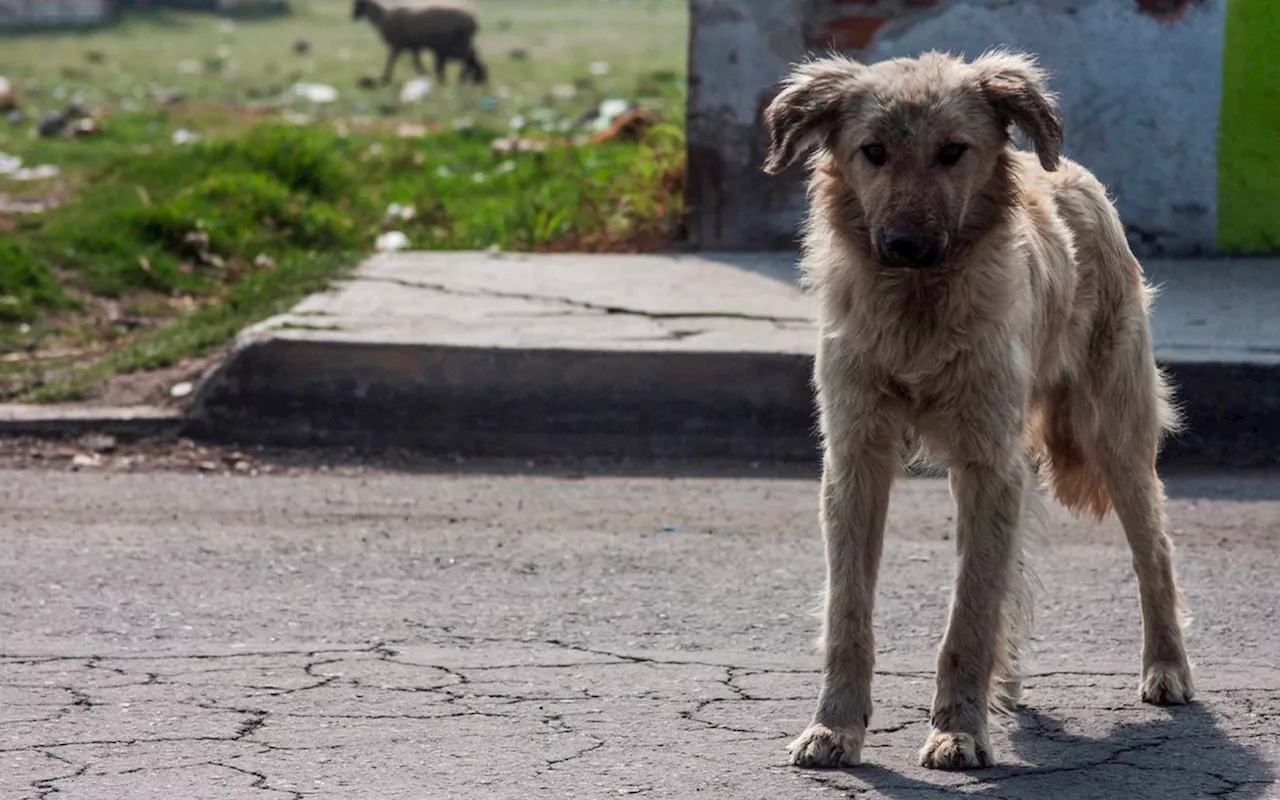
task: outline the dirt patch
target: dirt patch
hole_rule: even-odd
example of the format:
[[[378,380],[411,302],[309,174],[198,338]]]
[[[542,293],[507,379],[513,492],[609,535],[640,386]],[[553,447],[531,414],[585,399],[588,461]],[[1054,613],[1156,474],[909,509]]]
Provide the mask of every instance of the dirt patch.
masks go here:
[[[187,360],[173,366],[159,370],[121,374],[109,378],[92,397],[86,401],[87,405],[118,407],[145,405],[170,408],[186,408],[194,395],[192,391],[175,397],[173,393],[174,386],[184,383],[190,384],[193,389],[207,372],[216,367],[226,357],[226,348],[204,357]]]
[[[79,438],[58,439],[27,436],[0,437],[0,470],[27,469],[107,473],[173,471],[246,478],[327,474],[352,477],[390,473],[431,474],[550,475],[573,479],[612,476],[758,477],[817,478],[817,464],[754,462],[708,459],[677,459],[489,458],[472,458],[392,448],[321,447],[299,448],[210,444],[183,438],[125,441],[93,432]]]

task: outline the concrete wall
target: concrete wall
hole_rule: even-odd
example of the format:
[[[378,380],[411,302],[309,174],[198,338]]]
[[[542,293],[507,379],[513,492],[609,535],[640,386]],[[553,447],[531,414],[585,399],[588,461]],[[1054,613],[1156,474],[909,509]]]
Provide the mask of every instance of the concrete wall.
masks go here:
[[[797,174],[775,184],[758,177],[765,142],[757,114],[789,62],[805,53],[837,48],[868,62],[934,49],[977,55],[990,46],[1006,44],[1036,53],[1054,75],[1066,123],[1065,153],[1094,170],[1112,191],[1129,228],[1131,242],[1140,253],[1189,254],[1218,250],[1219,138],[1228,0],[816,0],[807,3],[770,0],[693,0],[689,127],[691,233],[695,244],[709,248],[754,248],[792,243],[803,205]],[[1280,3],[1268,0],[1264,14],[1280,19]],[[1280,56],[1260,54],[1273,62]]]
[[[690,239],[706,248],[773,249],[790,247],[800,185],[797,174],[769,180],[760,170],[767,139],[759,123],[760,113],[774,94],[771,85],[783,75],[788,64],[802,57],[806,49],[806,32],[824,1],[820,0],[692,0],[688,112],[686,125],[688,145],[687,205],[692,209]]]

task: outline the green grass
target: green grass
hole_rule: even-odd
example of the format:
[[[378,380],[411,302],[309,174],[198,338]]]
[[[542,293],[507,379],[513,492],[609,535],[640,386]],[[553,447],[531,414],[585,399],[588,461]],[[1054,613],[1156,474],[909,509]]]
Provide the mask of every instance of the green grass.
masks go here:
[[[401,58],[392,87],[359,89],[361,76],[381,77],[387,49],[370,23],[351,19],[351,0],[298,0],[293,16],[228,22],[212,15],[168,11],[126,14],[121,23],[104,29],[25,34],[0,38],[0,73],[9,77],[37,110],[59,109],[78,93],[89,106],[105,103],[127,110],[146,106],[153,88],[180,90],[194,101],[232,106],[288,107],[327,117],[396,115],[425,121],[446,122],[466,116],[485,126],[505,127],[510,119],[536,109],[557,119],[570,118],[606,96],[634,97],[640,91],[656,104],[665,104],[682,85],[686,62],[688,8],[682,0],[475,0],[482,27],[476,47],[491,70],[488,88],[456,87],[458,64],[453,64],[445,87],[437,87],[423,102],[401,107],[398,86],[415,74],[409,57]],[[323,82],[339,90],[337,102],[318,106],[287,96],[296,82]],[[298,39],[311,44],[307,54],[293,52]],[[593,74],[592,64],[607,64],[607,74]]]
[[[1275,55],[1276,44],[1280,41],[1280,10],[1273,0],[1233,0],[1227,5],[1226,36],[1223,70],[1223,95],[1219,144],[1218,245],[1228,252],[1274,252],[1280,249],[1280,221],[1275,212],[1280,206],[1280,101],[1280,62]]]
[[[279,311],[360,260],[383,230],[401,229],[417,249],[511,249],[612,248],[670,236],[678,224],[682,137],[676,125],[656,127],[643,142],[588,145],[552,142],[544,151],[505,155],[491,151],[497,133],[475,128],[408,139],[385,133],[341,134],[327,127],[262,123],[231,136],[183,146],[156,144],[147,156],[119,155],[82,178],[75,201],[31,218],[0,247],[0,325],[14,342],[25,324],[32,340],[51,334],[106,345],[110,353],[71,368],[55,360],[50,373],[9,375],[8,395],[44,401],[84,398],[101,379],[119,372],[163,367],[216,348],[247,324]],[[140,335],[81,324],[97,304],[126,301],[137,311],[167,300],[185,299],[193,310]],[[411,220],[387,220],[385,211],[392,202],[416,208]]]
[[[232,30],[210,15],[164,13],[130,16],[113,28],[0,38],[0,69],[17,84],[29,115],[61,107],[78,92],[87,106],[110,105],[99,135],[83,139],[42,139],[29,136],[29,124],[0,126],[0,151],[63,170],[57,179],[23,184],[0,177],[0,195],[58,200],[60,206],[38,214],[0,215],[0,399],[51,402],[89,398],[110,375],[170,366],[223,347],[238,331],[323,288],[369,254],[379,233],[401,229],[416,249],[639,249],[669,242],[681,223],[684,7],[674,0],[479,2],[487,27],[481,46],[491,66],[491,85],[485,89],[448,87],[411,106],[399,106],[395,90],[355,90],[356,77],[380,67],[383,48],[367,25],[352,23],[346,0],[312,0],[294,17],[237,22]],[[581,111],[607,96],[642,99],[662,122],[640,142],[587,143],[571,123]],[[261,90],[297,80],[333,83],[341,92],[337,103],[314,108]],[[494,153],[492,141],[511,132],[513,115],[546,149],[515,154]],[[224,65],[198,75],[184,75],[176,64],[187,58],[206,61],[224,45],[232,49]],[[169,106],[148,97],[150,86],[185,91],[189,100]],[[414,206],[412,220],[385,218],[391,203]],[[174,145],[171,135],[181,127],[201,135],[197,143]],[[401,135],[404,123],[426,124],[428,135]],[[312,43],[310,56],[291,52],[298,37]],[[592,61],[609,62],[608,74],[591,74]],[[518,45],[528,58],[509,57]]]

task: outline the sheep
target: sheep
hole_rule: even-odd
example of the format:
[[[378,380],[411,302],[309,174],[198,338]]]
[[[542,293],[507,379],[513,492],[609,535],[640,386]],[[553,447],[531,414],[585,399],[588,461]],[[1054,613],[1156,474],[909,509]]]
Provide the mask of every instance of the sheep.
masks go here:
[[[445,78],[445,65],[454,58],[464,63],[459,82],[469,80],[477,84],[487,83],[487,69],[480,61],[474,48],[474,38],[479,27],[475,14],[468,6],[442,0],[406,5],[393,5],[384,0],[354,0],[353,19],[366,18],[375,26],[390,49],[383,80],[383,85],[390,84],[396,62],[403,51],[410,51],[419,74],[425,72],[420,55],[420,50],[430,50],[435,54],[437,79],[443,84]]]

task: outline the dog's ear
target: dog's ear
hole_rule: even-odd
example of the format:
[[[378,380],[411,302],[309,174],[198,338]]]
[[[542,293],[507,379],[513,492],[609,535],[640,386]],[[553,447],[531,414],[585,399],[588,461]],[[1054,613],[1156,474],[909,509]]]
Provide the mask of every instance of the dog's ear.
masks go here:
[[[762,170],[771,175],[780,173],[796,161],[805,151],[824,142],[834,131],[839,121],[842,107],[857,90],[859,76],[867,69],[858,62],[842,57],[829,57],[795,65],[789,75],[781,82],[782,90],[764,110],[763,119],[771,140]]]
[[[993,51],[985,54],[973,62],[983,94],[994,109],[1001,126],[1016,125],[1030,140],[1044,169],[1052,171],[1058,167],[1063,136],[1063,126],[1054,95],[1048,90],[1046,73],[1031,56],[1007,51]]]

